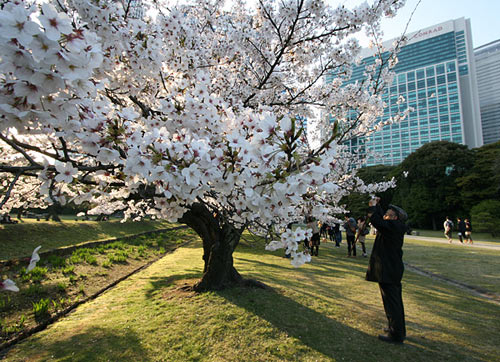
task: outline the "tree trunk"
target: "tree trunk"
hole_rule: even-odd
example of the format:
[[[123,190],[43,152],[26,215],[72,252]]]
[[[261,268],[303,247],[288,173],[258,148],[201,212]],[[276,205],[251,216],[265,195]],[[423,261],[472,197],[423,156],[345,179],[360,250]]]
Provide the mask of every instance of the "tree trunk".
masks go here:
[[[220,290],[238,284],[242,284],[244,280],[234,267],[232,254],[239,242],[243,229],[238,229],[219,216],[213,214],[204,204],[194,204],[190,208],[183,216],[180,221],[193,228],[202,239],[204,252],[203,256],[204,264],[204,270],[202,279],[193,287],[195,291]]]

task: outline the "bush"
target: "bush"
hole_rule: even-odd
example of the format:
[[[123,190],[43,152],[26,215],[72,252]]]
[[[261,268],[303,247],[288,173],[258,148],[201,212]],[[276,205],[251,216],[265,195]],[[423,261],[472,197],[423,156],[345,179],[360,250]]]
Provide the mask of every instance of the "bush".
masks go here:
[[[88,263],[88,264],[95,265],[97,264],[97,260],[95,256],[94,257],[95,252],[93,249],[87,248],[80,248],[82,249],[78,249],[73,252],[69,259],[72,264],[75,264],[80,263],[84,261]]]
[[[496,236],[500,235],[500,201],[494,200],[485,200],[480,203],[472,208],[471,213],[471,221],[473,226],[473,230],[475,231],[491,233],[492,236]]]
[[[50,300],[47,298],[43,298],[38,301],[40,302],[33,302],[33,311],[36,319],[40,319],[49,316],[49,312]]]
[[[73,274],[74,272],[75,266],[73,265],[69,266],[68,266],[63,269],[62,268],[62,273],[66,275],[69,274]]]
[[[27,296],[31,297],[43,295],[47,293],[46,289],[42,287],[43,286],[36,284],[32,284],[34,285],[30,285],[27,289],[23,290],[23,293]]]
[[[66,259],[62,257],[60,257],[56,255],[49,255],[47,258],[47,263],[51,265],[54,268],[62,268],[66,266]]]
[[[37,266],[29,272],[27,272],[25,268],[22,269],[21,274],[21,279],[24,281],[32,280],[30,281],[34,282],[40,282],[48,272],[48,269],[44,267],[39,267]]]

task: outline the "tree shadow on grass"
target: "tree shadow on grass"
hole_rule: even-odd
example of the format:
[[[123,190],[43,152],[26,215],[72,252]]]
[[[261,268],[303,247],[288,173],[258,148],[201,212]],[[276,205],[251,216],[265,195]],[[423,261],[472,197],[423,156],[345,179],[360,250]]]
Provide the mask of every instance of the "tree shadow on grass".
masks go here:
[[[193,269],[191,270],[186,270],[185,273],[181,274],[172,275],[167,277],[154,277],[150,278],[150,282],[151,286],[146,293],[147,298],[151,298],[155,295],[162,292],[167,289],[174,288],[179,288],[185,286],[191,286],[197,281],[201,279],[202,275],[201,271]]]
[[[329,318],[310,309],[305,309],[301,304],[289,299],[285,296],[280,296],[280,313],[273,312],[273,305],[265,305],[263,298],[254,298],[254,302],[241,303],[246,298],[237,298],[230,292],[226,297],[234,303],[252,311],[287,333],[302,340],[305,344],[331,357],[336,357],[330,353],[333,347],[327,345],[333,342],[320,343],[322,333],[331,334],[330,340],[342,343],[354,343],[357,351],[361,350],[363,357],[353,355],[348,358],[355,360],[369,360],[367,356],[371,355],[373,360],[384,360],[385,356],[374,355],[373,351],[357,345],[364,344],[370,345],[383,343],[376,340],[376,335],[383,331],[375,331],[373,335],[366,334]],[[364,283],[364,274],[367,262],[364,258],[353,259],[340,257],[330,252],[325,254],[323,258],[313,258],[313,263],[295,272],[297,277],[293,282],[283,276],[290,273],[282,273],[283,265],[264,262],[247,258],[236,258],[245,263],[258,265],[255,274],[258,279],[264,275],[266,280],[303,295],[302,300],[314,300],[329,303],[333,301],[338,305],[350,305],[354,303],[364,311],[364,316],[371,315],[378,315],[377,320],[385,320],[381,299],[380,306],[375,308],[373,304],[362,300],[356,300],[350,297],[355,289],[348,291],[335,289],[325,278],[339,277],[343,278],[348,274],[360,275],[359,282]],[[418,360],[436,360],[435,352],[441,360],[480,360],[488,355],[479,353],[477,349],[461,346],[455,346],[448,337],[446,341],[442,341],[428,326],[421,325],[418,320],[407,321],[409,336],[407,342],[401,350],[418,355]],[[296,313],[303,315],[309,315],[310,325],[318,326],[312,332],[304,335],[294,330],[285,319],[293,318]],[[458,309],[463,308],[463,302],[457,301],[458,295],[447,295],[445,299],[449,297],[456,300],[451,304]],[[445,320],[450,317],[447,308],[442,308],[435,312]],[[414,279],[407,276],[405,284],[415,283]],[[435,334],[433,339],[426,339],[426,332]],[[398,359],[397,353],[386,360],[394,360]],[[449,329],[445,326],[436,326],[444,331]],[[345,353],[350,353],[348,349],[339,355],[345,358]],[[453,338],[454,333],[450,329],[447,333]],[[395,351],[394,346],[386,345],[391,351]],[[440,290],[442,294],[446,296],[447,290]],[[429,298],[422,298],[428,303]],[[296,328],[300,328],[300,324],[296,324]],[[313,293],[308,288],[314,288]],[[292,308],[286,307],[288,303]],[[288,316],[283,315],[289,311]],[[358,283],[354,278],[353,282]],[[417,297],[412,294],[412,298]]]
[[[119,335],[113,329],[93,328],[77,333],[71,333],[69,337],[48,342],[36,335],[20,344],[14,349],[7,351],[5,356],[0,355],[1,360],[3,356],[7,360],[17,357],[17,360],[39,360],[44,361],[48,360],[69,361],[141,361],[149,361],[147,350],[142,348],[140,339],[134,332],[121,330]],[[17,354],[19,348],[23,352]],[[68,355],[68,351],[73,351],[71,355]]]
[[[477,361],[481,360],[452,345],[446,346],[448,350],[454,349],[453,355],[439,354],[445,343],[410,337],[404,345],[393,345],[378,341],[377,336],[368,334],[297,302],[271,289],[267,290],[238,287],[218,292],[219,295],[234,304],[258,316],[289,336],[296,338],[309,347],[332,359],[341,359],[353,361],[360,361],[435,360],[459,360]]]

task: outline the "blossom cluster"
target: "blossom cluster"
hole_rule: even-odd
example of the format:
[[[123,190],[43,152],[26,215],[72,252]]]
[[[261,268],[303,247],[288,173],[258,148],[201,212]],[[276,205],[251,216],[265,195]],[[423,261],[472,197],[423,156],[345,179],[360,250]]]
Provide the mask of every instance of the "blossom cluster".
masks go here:
[[[202,203],[224,217],[227,222],[240,226],[256,223],[280,228],[307,215],[323,221],[343,211],[338,201],[353,190],[372,194],[389,188],[391,183],[366,185],[356,176],[357,159],[341,144],[347,139],[370,132],[384,108],[378,93],[392,77],[386,69],[366,69],[377,81],[347,85],[351,67],[359,56],[360,47],[353,35],[363,29],[377,33],[380,17],[393,15],[405,1],[379,0],[350,10],[343,6],[333,9],[320,0],[294,1],[260,1],[254,12],[241,5],[227,11],[217,2],[207,1],[167,8],[162,2],[144,2],[153,12],[143,18],[131,18],[121,2],[92,0],[40,1],[13,0],[5,3],[0,13],[0,145],[2,152],[0,176],[10,197],[0,201],[4,210],[38,200],[48,203],[90,203],[90,214],[110,214],[122,209],[126,218],[156,217],[176,221],[195,203]],[[336,119],[332,125],[327,118],[316,120],[328,132],[315,148],[310,146],[303,117],[311,123],[318,107]],[[282,241],[282,247],[290,248],[296,265],[307,261],[288,242]],[[322,81],[327,74],[337,74],[337,78],[327,85]],[[292,241],[298,237],[296,231],[283,234]],[[359,116],[354,119],[348,116],[349,109],[356,109]]]

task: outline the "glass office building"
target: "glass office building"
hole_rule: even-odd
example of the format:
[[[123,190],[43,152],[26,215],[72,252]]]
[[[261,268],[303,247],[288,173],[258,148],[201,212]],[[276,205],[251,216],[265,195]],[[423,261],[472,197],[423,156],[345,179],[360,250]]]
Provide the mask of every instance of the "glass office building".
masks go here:
[[[482,128],[483,139],[485,144],[493,143],[500,140],[500,39],[475,49],[475,58],[477,69],[477,80],[479,96]]]
[[[443,23],[409,34],[407,43],[398,53],[398,63],[394,69],[396,75],[392,83],[384,92],[383,99],[387,106],[379,122],[385,121],[411,107],[413,110],[404,121],[386,126],[368,137],[353,139],[347,142],[351,151],[366,155],[365,165],[385,164],[390,165],[398,164],[414,151],[426,143],[438,140],[445,140],[464,144],[470,147],[478,147],[483,145],[477,88],[475,76],[475,68],[469,20],[462,18]],[[350,82],[363,79],[364,65],[375,62],[370,50],[363,50],[363,64],[355,68]],[[384,43],[385,48],[390,48],[392,40]],[[404,98],[404,102],[398,101],[400,97]]]

